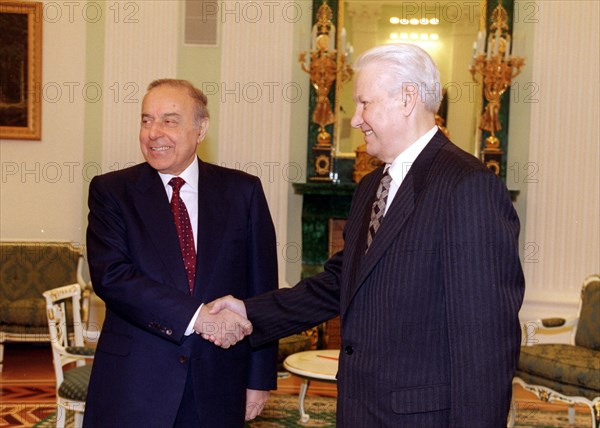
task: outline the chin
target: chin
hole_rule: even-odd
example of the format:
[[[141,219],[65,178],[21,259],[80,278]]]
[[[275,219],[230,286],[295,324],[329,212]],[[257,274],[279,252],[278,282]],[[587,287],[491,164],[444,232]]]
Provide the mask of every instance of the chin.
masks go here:
[[[171,165],[160,162],[149,160],[148,162],[151,167],[158,171],[162,173],[168,173],[166,172],[171,166]]]
[[[366,150],[367,154],[373,157],[374,157],[378,158],[377,153],[378,155],[377,150],[376,150],[369,144],[366,145]]]

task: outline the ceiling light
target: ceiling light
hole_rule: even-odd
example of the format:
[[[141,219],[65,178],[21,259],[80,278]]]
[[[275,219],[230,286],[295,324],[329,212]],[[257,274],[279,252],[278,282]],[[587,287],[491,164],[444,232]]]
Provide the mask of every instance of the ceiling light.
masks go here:
[[[439,19],[435,18],[433,18],[429,21],[430,23],[430,24],[434,25],[438,25],[439,23]]]
[[[419,24],[419,20],[416,18],[411,18],[413,19],[409,19],[411,20],[409,21],[411,25],[417,25]]]
[[[399,24],[400,22],[400,18],[396,17],[391,17],[389,20],[391,24]]]

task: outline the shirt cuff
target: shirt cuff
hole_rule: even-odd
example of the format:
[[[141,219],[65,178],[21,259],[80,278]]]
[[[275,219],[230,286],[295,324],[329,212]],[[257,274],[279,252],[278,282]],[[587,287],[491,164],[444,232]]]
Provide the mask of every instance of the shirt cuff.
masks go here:
[[[190,322],[184,334],[185,336],[189,336],[195,332],[194,330],[194,326],[197,319],[200,313],[201,307],[202,309],[203,304],[202,303],[195,313]]]

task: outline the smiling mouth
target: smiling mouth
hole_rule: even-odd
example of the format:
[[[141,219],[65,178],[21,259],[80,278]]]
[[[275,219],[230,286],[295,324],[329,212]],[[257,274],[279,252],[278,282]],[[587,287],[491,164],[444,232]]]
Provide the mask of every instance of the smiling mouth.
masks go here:
[[[369,136],[373,134],[373,131],[371,130],[366,130],[368,131],[363,131],[363,132],[365,136]]]
[[[171,146],[161,146],[159,147],[152,147],[151,150],[155,152],[164,151],[171,149]]]

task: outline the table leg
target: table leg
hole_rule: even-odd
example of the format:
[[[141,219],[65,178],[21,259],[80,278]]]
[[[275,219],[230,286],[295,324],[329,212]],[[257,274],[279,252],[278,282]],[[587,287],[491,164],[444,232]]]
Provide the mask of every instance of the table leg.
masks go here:
[[[311,417],[305,411],[304,407],[304,403],[305,397],[311,380],[304,378],[300,387],[299,399],[300,423],[307,423]]]

